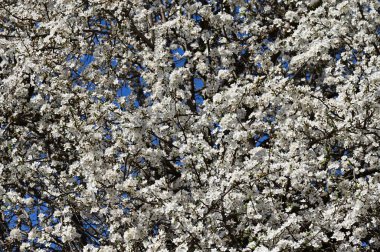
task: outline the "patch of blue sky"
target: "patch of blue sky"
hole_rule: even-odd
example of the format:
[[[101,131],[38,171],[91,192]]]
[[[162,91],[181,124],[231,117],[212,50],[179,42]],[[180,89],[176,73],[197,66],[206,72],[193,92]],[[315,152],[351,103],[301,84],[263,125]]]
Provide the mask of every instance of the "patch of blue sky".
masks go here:
[[[219,149],[220,148],[220,144],[215,144],[211,147],[214,149]]]
[[[134,100],[133,104],[135,108],[139,108],[141,106],[139,101],[138,100]]]
[[[257,139],[256,144],[255,142],[255,147],[259,147],[270,138],[269,134],[265,133],[261,136],[256,136],[255,139]]]
[[[39,225],[38,213],[39,211],[38,206],[34,206],[33,208],[34,209],[30,211],[29,218],[33,227]],[[26,208],[26,209],[29,214],[28,208]]]
[[[11,210],[6,210],[2,213],[4,213],[4,218],[6,223],[8,223],[8,228],[12,229],[16,227],[17,225],[18,218],[16,214]],[[18,210],[18,207],[15,207],[15,210]]]
[[[82,180],[80,176],[74,176],[73,178],[76,184],[78,185],[82,184]]]
[[[121,207],[123,211],[123,212],[125,215],[129,215],[131,213],[131,209],[127,207]]]
[[[234,10],[233,16],[234,20],[239,23],[244,23],[247,19],[247,18],[244,14],[243,16],[240,10],[240,7],[235,7],[235,12]],[[239,11],[236,11],[237,10]]]
[[[139,163],[143,165],[146,164],[146,161],[144,157],[139,157],[138,160]]]
[[[127,172],[128,170],[128,166],[127,166],[123,164],[120,166],[120,170],[123,172]]]
[[[153,227],[152,234],[153,232],[153,237],[157,236],[159,233],[159,225],[157,224],[156,223]]]
[[[6,123],[0,123],[0,129],[1,129],[3,130],[7,128],[8,124]]]
[[[217,128],[218,130],[222,130],[222,128],[220,124],[215,122],[213,124],[214,128]]]
[[[202,16],[198,14],[193,14],[192,17],[193,20],[197,23],[201,22],[202,20]]]
[[[74,85],[79,85],[80,83],[81,82],[75,81],[75,80],[80,77],[80,73],[76,71],[73,69],[71,69],[70,72],[71,79],[74,81],[73,85],[76,86]]]
[[[91,38],[92,39],[94,44],[97,45],[101,44],[103,40],[103,38],[107,38],[109,37],[108,33],[110,30],[112,25],[110,24],[113,23],[117,23],[117,21],[115,20],[109,21],[104,19],[100,19],[94,18],[90,20],[89,24],[89,28],[94,29],[100,30],[102,32],[94,34]],[[116,39],[112,42],[115,44],[116,43]]]
[[[86,229],[94,228],[95,230],[99,225],[98,224],[89,222],[87,220],[87,222],[83,224],[83,227]]]
[[[133,66],[137,71],[142,72],[140,71],[145,71],[146,69],[147,68],[138,64],[133,64]]]
[[[86,89],[91,92],[92,90],[93,92],[96,88],[96,84],[92,82],[88,82],[86,86]]]
[[[368,12],[367,13],[371,12],[372,9],[370,5],[368,4],[364,4],[363,7],[364,12]]]
[[[183,161],[182,163],[183,158],[178,157],[175,162],[176,165],[180,167],[184,166],[183,165]]]
[[[130,174],[131,177],[133,178],[137,178],[139,175],[139,171],[137,170],[132,170]]]
[[[281,64],[283,68],[287,71],[289,71],[289,61],[281,59]]]
[[[117,90],[116,95],[116,97],[112,104],[114,104],[119,108],[121,107],[118,101],[117,100],[118,98],[125,97],[126,102],[127,101],[127,97],[131,94],[132,90],[131,89],[127,83],[128,82],[123,82],[120,80],[119,79],[119,83],[121,83],[121,87]]]
[[[233,11],[233,15],[234,13],[235,15],[240,13],[240,11],[241,7],[239,6],[235,6]]]
[[[144,92],[145,97],[149,98],[150,97],[152,96],[152,92],[146,91],[148,92]]]
[[[251,36],[249,33],[245,32],[237,32],[237,34],[236,34],[239,39],[243,39],[248,37]]]
[[[110,141],[112,140],[112,135],[110,134],[106,134],[104,137],[105,140]]]
[[[25,232],[29,232],[31,229],[31,227],[30,226],[25,224],[21,224],[21,228],[20,226],[21,231]]]
[[[195,95],[195,101],[197,105],[202,105],[204,101],[204,98],[201,94],[197,93]]]
[[[40,202],[39,209],[40,211],[39,212],[43,214],[44,214],[45,217],[48,217],[51,213],[52,209],[49,207],[47,203],[43,202],[41,204]]]
[[[211,129],[211,135],[214,136],[219,132],[223,131],[222,130],[222,126],[221,128],[220,124],[216,123],[213,123],[213,127]],[[213,148],[215,149],[219,149],[219,144],[214,144]]]
[[[143,86],[144,87],[148,86],[147,85],[147,84],[143,77],[141,75],[139,78],[139,84]]]
[[[93,41],[95,45],[99,45],[101,41],[100,40],[98,36],[93,36]]]
[[[362,248],[366,248],[370,246],[369,245],[368,242],[364,241],[361,241],[361,246]]]
[[[99,126],[95,123],[94,122],[92,129],[97,129],[98,127]]]
[[[275,122],[276,118],[275,116],[271,115],[266,115],[268,116],[264,116],[263,121],[268,123],[272,123]]]
[[[78,70],[80,74],[85,68],[86,68],[94,61],[95,57],[92,55],[88,54],[84,54],[80,59],[80,61],[82,64],[81,68],[83,68],[83,70],[81,71]]]
[[[116,68],[118,64],[118,60],[115,58],[114,57],[111,61],[111,66],[112,68]]]
[[[53,242],[52,241],[48,247],[50,249],[52,250],[50,251],[62,251],[62,247],[57,244]],[[59,238],[57,239],[61,241],[61,239]]]
[[[110,127],[104,126],[106,127],[103,127],[104,140],[110,141],[111,139],[112,141],[112,129]]]
[[[129,102],[128,98],[135,88],[145,87],[148,85],[147,84],[143,78],[143,77],[140,76],[137,82],[130,83],[133,85],[131,89],[130,85],[126,84],[127,82],[124,83],[120,89],[118,89],[116,97],[118,98],[122,97],[126,97],[126,101]],[[140,106],[140,104],[138,100],[137,99],[133,101],[133,104],[135,108],[139,108]],[[144,92],[144,97],[148,98],[151,96],[151,92]],[[116,100],[115,98],[114,104],[120,108],[120,106]],[[124,82],[120,81],[118,82],[122,83]],[[152,104],[152,102],[148,103],[151,104]]]
[[[157,22],[161,21],[161,14],[156,14],[154,17],[155,22]]]
[[[110,22],[105,19],[101,19],[100,22],[101,25],[109,29],[110,27],[111,29],[111,22]]]
[[[335,170],[335,175],[338,176],[343,176],[344,175],[344,171],[340,168],[339,168]]]
[[[160,141],[158,137],[154,136],[152,136],[152,138],[151,142],[153,145],[154,146],[158,146],[160,143]]]
[[[345,149],[347,150],[344,150],[343,156],[345,156],[350,157],[351,155],[349,151],[350,150]]]
[[[204,83],[202,79],[198,78],[194,78],[193,82],[194,80],[195,91],[198,91],[204,87]]]
[[[123,200],[129,200],[130,199],[130,195],[129,197],[128,193],[124,192],[120,194],[120,198]]]
[[[100,97],[102,98],[98,99],[99,102],[103,104],[108,101],[107,100],[105,97]]]
[[[347,78],[349,76],[353,74],[353,70],[346,66],[344,66],[343,69],[343,77]]]
[[[260,52],[258,53],[262,54],[266,52],[266,51],[270,51],[270,48],[266,45],[268,44],[262,44],[262,46],[260,48]]]
[[[178,67],[183,67],[186,63],[187,62],[187,58],[185,57],[181,57],[184,55],[185,51],[181,48],[179,46],[179,48],[170,51],[173,55],[173,61],[175,65],[175,67],[180,68]]]
[[[131,93],[131,89],[128,84],[122,84],[121,88],[117,90],[116,98],[117,96],[117,98],[122,97],[128,97]]]
[[[248,53],[248,50],[247,49],[243,49],[240,51],[240,55],[243,56]]]
[[[46,203],[41,203],[37,205],[36,205],[31,208],[29,207],[25,207],[24,209],[28,214],[31,226],[24,223],[23,224],[22,222],[20,227],[22,231],[28,231],[33,227],[41,228],[39,226],[39,221],[38,214],[41,213],[45,215],[45,216],[49,216],[51,213],[51,209],[49,208],[48,207]],[[5,220],[8,225],[8,228],[12,229],[16,227],[18,222],[18,217],[13,213],[19,209],[19,206],[14,207],[14,208],[7,210],[4,211],[4,216]],[[39,200],[35,197],[30,195],[26,195],[25,198],[33,198],[36,204]]]
[[[73,61],[77,60],[77,57],[73,54],[68,54],[66,58],[66,61],[70,62],[68,61]]]
[[[311,79],[311,73],[310,72],[306,72],[306,76],[305,77],[307,81],[310,81]]]
[[[90,82],[83,84],[83,83],[79,78],[84,70],[95,60],[94,56],[89,54],[83,54],[79,59],[79,63],[80,61],[81,65],[77,70],[73,69],[70,70],[71,74],[71,77],[73,81],[73,86],[80,86],[85,88],[90,92],[95,90],[96,88],[96,84],[92,82]],[[74,55],[68,55],[66,60],[69,61],[76,61],[77,57]]]
[[[345,48],[340,48],[335,54],[334,56],[336,61],[339,61],[341,59],[341,55],[345,50]]]
[[[187,62],[187,58],[180,58],[178,59],[174,59],[175,67],[177,67],[177,68],[185,66],[186,62]]]

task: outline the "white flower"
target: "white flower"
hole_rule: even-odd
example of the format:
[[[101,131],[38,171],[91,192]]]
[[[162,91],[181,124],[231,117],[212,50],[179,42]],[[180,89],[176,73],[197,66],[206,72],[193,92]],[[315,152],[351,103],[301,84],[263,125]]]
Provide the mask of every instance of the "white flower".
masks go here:
[[[22,233],[20,229],[16,228],[12,229],[10,232],[9,239],[14,240],[21,240],[22,238]]]
[[[69,225],[70,226],[63,226],[61,230],[61,232],[62,242],[67,243],[65,242],[70,242],[79,237],[81,235],[79,235],[74,227]]]
[[[125,232],[123,237],[125,242],[129,242],[129,241],[138,239],[139,237],[138,229],[134,227],[133,227],[131,228],[130,228]]]

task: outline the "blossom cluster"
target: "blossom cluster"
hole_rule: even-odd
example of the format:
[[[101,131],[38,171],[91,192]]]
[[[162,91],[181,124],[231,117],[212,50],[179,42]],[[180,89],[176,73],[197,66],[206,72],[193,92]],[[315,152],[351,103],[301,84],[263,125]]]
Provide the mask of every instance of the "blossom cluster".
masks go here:
[[[52,1],[3,0],[0,6],[0,251],[259,251],[379,251],[380,245],[380,1],[374,0],[123,0],[56,0]]]

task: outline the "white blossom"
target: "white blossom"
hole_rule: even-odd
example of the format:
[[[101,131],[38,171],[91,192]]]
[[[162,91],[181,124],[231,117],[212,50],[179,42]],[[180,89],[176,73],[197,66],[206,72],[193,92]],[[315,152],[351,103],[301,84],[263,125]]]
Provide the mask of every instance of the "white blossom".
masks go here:
[[[379,0],[325,0],[300,1],[290,0],[244,1],[155,1],[139,0],[117,1],[58,1],[5,1],[0,8],[0,249],[6,251],[48,251],[55,249],[65,251],[371,251],[379,251],[379,205],[380,79]]]

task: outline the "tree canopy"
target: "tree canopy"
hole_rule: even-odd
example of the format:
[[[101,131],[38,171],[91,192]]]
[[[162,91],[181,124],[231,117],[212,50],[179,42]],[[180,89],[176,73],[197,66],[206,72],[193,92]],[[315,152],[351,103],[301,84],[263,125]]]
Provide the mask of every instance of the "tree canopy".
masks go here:
[[[380,250],[380,87],[380,0],[118,0],[1,0],[0,8],[0,251],[313,251]]]

